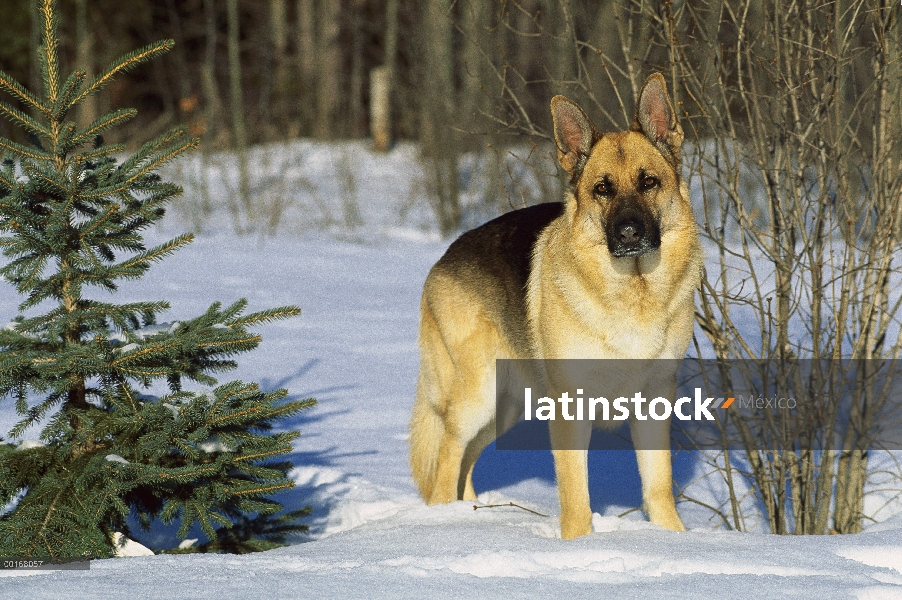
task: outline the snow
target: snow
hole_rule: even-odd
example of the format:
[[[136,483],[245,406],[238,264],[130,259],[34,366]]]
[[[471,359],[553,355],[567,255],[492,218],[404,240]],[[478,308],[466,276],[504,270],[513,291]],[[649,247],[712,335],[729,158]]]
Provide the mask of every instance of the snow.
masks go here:
[[[191,554],[143,556],[92,562],[86,571],[0,571],[0,596],[5,600],[55,598],[393,598],[762,598],[902,598],[902,511],[885,496],[867,499],[877,521],[865,533],[845,536],[777,536],[760,533],[728,532],[703,507],[683,502],[678,507],[690,531],[676,534],[649,524],[640,510],[641,495],[634,454],[628,451],[593,452],[589,464],[594,534],[572,541],[560,540],[557,517],[559,509],[550,452],[485,451],[473,477],[480,501],[428,507],[418,497],[407,467],[407,425],[418,372],[417,336],[419,296],[427,272],[448,245],[420,223],[397,217],[399,204],[414,202],[406,214],[429,213],[425,198],[409,199],[413,184],[396,176],[412,156],[408,146],[365,163],[357,185],[364,225],[355,231],[287,228],[274,237],[232,237],[227,227],[210,226],[195,242],[153,268],[143,280],[123,283],[115,302],[167,299],[172,323],[201,314],[214,301],[229,303],[246,296],[251,311],[289,304],[302,306],[302,316],[258,328],[264,339],[258,350],[238,357],[239,369],[219,377],[259,382],[264,389],[288,387],[291,398],[317,397],[318,405],[283,425],[301,431],[292,453],[294,489],[277,497],[290,509],[311,505],[310,532],[284,548],[244,556]],[[297,163],[325,205],[340,206],[327,182],[328,151],[320,148]],[[158,551],[184,546],[172,527],[159,526],[146,533],[135,527],[127,533],[132,542]],[[703,476],[704,464],[681,455],[674,466],[677,482],[686,485]],[[151,244],[181,231],[186,219],[176,211]],[[0,402],[0,428],[5,432],[17,421],[11,401]],[[0,303],[11,318],[18,301],[11,286],[0,286]],[[696,483],[714,497],[723,490],[715,479]],[[23,437],[36,438],[39,431],[30,428]],[[387,182],[375,181],[380,172],[388,173]]]
[[[45,443],[39,440],[35,439],[23,439],[16,449],[21,450],[25,450],[34,448],[38,447],[42,447],[46,445]]]
[[[229,452],[233,450],[229,445],[225,443],[222,439],[215,435],[209,437],[205,440],[197,444],[197,448],[204,452],[210,453],[221,452]]]
[[[123,558],[143,556],[154,556],[153,551],[139,543],[125,536],[120,532],[113,532],[113,542],[116,547],[115,556],[118,558]]]

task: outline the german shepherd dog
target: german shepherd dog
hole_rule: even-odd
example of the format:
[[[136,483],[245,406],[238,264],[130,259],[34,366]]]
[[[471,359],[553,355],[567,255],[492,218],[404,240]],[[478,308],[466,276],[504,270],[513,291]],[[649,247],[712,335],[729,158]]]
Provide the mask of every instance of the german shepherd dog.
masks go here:
[[[559,163],[570,179],[563,203],[546,203],[512,211],[460,236],[434,266],[426,279],[421,304],[420,344],[421,366],[410,428],[410,464],[420,492],[429,505],[476,498],[472,482],[472,470],[482,450],[495,438],[495,360],[501,358],[682,359],[693,332],[695,290],[700,283],[702,256],[688,191],[681,178],[681,143],[684,138],[662,76],[655,72],[642,87],[633,125],[628,131],[600,134],[580,106],[563,96],[553,97],[551,106]],[[583,441],[577,448],[588,448],[588,434],[572,421],[549,420],[552,449],[559,491],[561,536],[568,540],[592,532],[588,486],[587,450],[572,449],[574,439]],[[630,419],[646,511],[651,522],[675,531],[685,530],[675,506],[669,448],[670,421]],[[675,372],[668,383],[675,390]]]

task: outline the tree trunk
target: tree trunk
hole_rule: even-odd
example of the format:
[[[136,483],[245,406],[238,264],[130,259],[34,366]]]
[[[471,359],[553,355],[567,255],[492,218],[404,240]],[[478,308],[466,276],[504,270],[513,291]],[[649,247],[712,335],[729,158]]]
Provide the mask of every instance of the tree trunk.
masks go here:
[[[382,67],[374,69],[371,73],[371,95],[370,99],[371,107],[371,129],[375,150],[382,152],[388,151],[392,144],[392,100],[394,96],[394,83],[396,71],[397,38],[398,28],[398,10],[399,0],[387,0],[386,6],[385,29],[384,35],[385,47]]]
[[[43,34],[43,19],[40,11],[38,2],[29,2],[30,10],[30,35],[29,48],[40,48]],[[30,89],[36,92],[43,89],[41,75],[40,62],[36,53],[31,51],[30,68]]]
[[[235,147],[243,152],[247,145],[244,115],[244,107],[242,87],[242,69],[240,59],[240,27],[238,9],[238,0],[226,0],[228,28],[227,32],[228,56],[230,87],[230,102],[231,116]]]
[[[167,12],[176,46],[173,52],[179,84],[180,104],[182,104],[193,95],[192,91],[191,80],[184,56],[185,48],[185,42],[182,30],[181,20],[174,0],[166,0]]]
[[[87,0],[76,0],[76,68],[84,70],[86,74],[86,81],[90,80],[95,74],[93,64],[93,34],[87,8]],[[97,95],[88,95],[79,105],[77,117],[77,122],[80,127],[87,127],[99,117]]]
[[[318,74],[317,81],[316,121],[314,131],[317,138],[327,140],[336,137],[336,120],[340,103],[341,78],[343,71],[341,61],[341,49],[339,44],[341,0],[323,0],[320,7],[317,61],[316,66]]]
[[[365,5],[365,0],[353,0],[351,7],[352,16],[351,20],[352,38],[351,67],[349,93],[349,106],[350,128],[346,133],[355,138],[364,135],[364,113],[363,96],[364,74],[364,51],[363,12]]]
[[[296,7],[296,19],[297,23],[296,34],[297,57],[296,64],[300,90],[297,100],[300,107],[298,115],[299,128],[303,135],[312,135],[313,112],[307,108],[313,105],[315,99],[316,79],[316,48],[314,0],[298,0]]]
[[[309,86],[313,81],[315,74],[315,61],[316,45],[314,0],[297,0],[297,38],[298,66],[302,82]]]
[[[447,237],[456,231],[461,225],[461,210],[459,196],[457,164],[459,151],[457,136],[451,127],[455,114],[454,106],[456,98],[453,73],[451,23],[449,16],[450,0],[429,0],[426,4],[423,43],[425,60],[422,66],[425,89],[422,98],[421,138],[424,152],[431,167],[431,193],[441,233]]]
[[[570,82],[575,81],[577,75],[574,63],[575,47],[570,11],[570,0],[552,0],[547,7],[547,26],[552,33],[551,43],[546,43],[544,49],[547,54],[546,63],[550,71],[552,94],[564,94],[569,92]]]
[[[272,96],[268,107],[264,107],[261,101],[261,110],[268,109],[269,119],[263,122],[272,130],[271,135],[266,137],[276,138],[283,137],[279,134],[286,130],[280,126],[288,121],[286,101],[288,77],[288,63],[287,58],[288,36],[287,7],[286,0],[271,0],[270,7],[270,26],[272,50],[271,54],[272,90]]]
[[[240,59],[240,27],[237,0],[227,0],[228,42],[228,54],[229,62],[231,115],[234,145],[238,155],[239,171],[238,193],[240,202],[245,210],[245,224],[235,223],[236,228],[239,233],[246,233],[255,219],[254,208],[250,201],[249,193],[247,160],[246,156],[247,140],[245,127],[244,106],[242,90],[242,69]]]
[[[370,123],[374,149],[378,152],[387,152],[391,144],[390,109],[390,85],[389,70],[386,64],[372,69],[370,76]]]
[[[463,49],[464,72],[462,78],[463,91],[460,105],[461,119],[461,125],[465,130],[473,131],[477,117],[477,113],[485,108],[485,94],[482,89],[483,83],[487,78],[485,71],[482,50],[486,30],[490,24],[490,5],[482,0],[466,0],[463,5],[463,11],[462,20],[465,33]]]
[[[222,142],[220,133],[225,131],[221,126],[223,115],[222,102],[220,97],[216,74],[216,52],[218,32],[215,0],[204,0],[206,44],[204,60],[201,69],[201,84],[205,98],[205,122],[207,138],[214,140],[213,145],[218,145]]]

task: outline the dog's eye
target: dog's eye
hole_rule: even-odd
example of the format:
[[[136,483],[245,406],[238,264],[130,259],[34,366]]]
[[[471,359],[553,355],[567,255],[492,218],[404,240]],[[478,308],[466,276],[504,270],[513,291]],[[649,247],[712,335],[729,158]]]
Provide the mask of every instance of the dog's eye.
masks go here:
[[[652,176],[647,176],[642,180],[641,184],[641,188],[644,192],[656,186],[659,184],[659,180]]]
[[[611,194],[611,189],[609,185],[605,182],[597,182],[594,187],[593,190],[596,195],[600,195],[605,196]]]

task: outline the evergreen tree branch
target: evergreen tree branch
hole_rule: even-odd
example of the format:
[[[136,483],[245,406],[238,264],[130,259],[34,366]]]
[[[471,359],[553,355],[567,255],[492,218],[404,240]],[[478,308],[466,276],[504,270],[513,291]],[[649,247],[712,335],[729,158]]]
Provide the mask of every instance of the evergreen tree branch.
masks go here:
[[[77,103],[104,86],[118,73],[125,72],[146,61],[170,50],[174,47],[174,40],[169,39],[151,44],[122,56],[111,66],[107,70],[96,77],[87,85],[80,95],[75,98],[73,104]]]
[[[267,322],[287,319],[301,314],[301,308],[294,306],[286,306],[252,313],[241,318],[238,318],[228,322],[230,326],[242,326],[253,324],[259,324]]]
[[[44,104],[21,84],[4,72],[0,70],[0,88],[4,89],[8,93],[30,107],[42,113],[48,112],[48,107]]]
[[[117,109],[102,116],[89,125],[83,130],[76,133],[71,142],[74,146],[93,139],[98,135],[106,130],[129,121],[137,115],[137,110],[130,108]]]
[[[139,254],[122,263],[116,265],[116,269],[124,274],[129,273],[137,269],[146,269],[149,263],[157,261],[172,253],[179,248],[193,241],[194,237],[192,233],[187,233],[147,251]]]
[[[51,160],[53,156],[48,153],[37,149],[27,147],[7,139],[0,137],[0,148],[4,148],[12,152],[17,155],[37,160]]]
[[[73,105],[72,101],[72,97],[86,76],[85,71],[74,71],[66,80],[58,97],[55,101],[51,109],[51,115],[53,120],[58,121],[62,121]],[[57,150],[58,155],[61,152]]]
[[[254,460],[291,452],[293,448],[290,446],[274,449],[273,450],[240,456],[235,458],[235,462],[241,461]]]
[[[59,70],[57,45],[58,45],[56,17],[53,8],[53,0],[43,0],[39,11],[43,18],[43,50],[41,54],[42,70],[45,75],[46,95],[51,105],[56,102],[59,94]]]
[[[250,393],[254,393],[259,391],[259,387],[255,384],[246,385],[241,382],[233,382],[219,389],[216,394],[219,398],[210,408],[209,414],[213,415],[218,413],[221,406],[237,397]]]
[[[101,158],[107,157],[111,154],[117,154],[125,151],[125,146],[121,144],[114,144],[116,145],[103,146],[87,153],[83,153],[77,154],[72,157],[72,163],[81,164],[88,163]],[[73,138],[70,145],[74,147],[83,142],[77,141]],[[96,172],[93,174],[96,176]]]
[[[270,494],[274,492],[283,491],[294,487],[294,482],[287,482],[285,483],[259,487],[248,487],[235,490],[229,490],[230,494],[235,497],[250,495],[259,495]]]
[[[50,137],[50,130],[39,123],[34,119],[25,113],[4,102],[0,102],[0,112],[15,125],[17,125],[30,132],[40,136]],[[1,78],[3,73],[0,73]]]
[[[46,173],[29,163],[23,163],[23,170],[34,182],[39,187],[48,194],[63,197],[71,196],[71,190],[67,187],[68,181],[59,182],[55,177],[60,176],[55,172],[52,174]],[[65,210],[59,212],[64,214]]]
[[[261,341],[262,336],[258,335],[254,335],[249,337],[240,339],[207,342],[198,344],[197,348],[221,348],[237,346],[256,345]]]
[[[110,204],[102,213],[100,213],[83,225],[77,228],[82,239],[86,239],[94,232],[107,225],[112,218],[119,213],[118,206],[114,204]]]
[[[36,286],[36,282],[42,274],[46,264],[50,257],[48,252],[44,252],[39,254],[35,253],[20,260],[15,261],[9,265],[9,271],[5,268],[0,270],[0,274],[4,275],[21,292],[30,290],[34,291]],[[38,244],[43,244],[43,240],[39,238],[31,236],[26,236]],[[24,306],[23,310],[32,304],[27,301],[20,306]],[[39,299],[43,300],[43,296]]]
[[[0,172],[0,186],[5,189],[8,193],[18,189],[18,186],[14,178],[14,174],[10,174],[13,176],[8,176],[6,173]],[[0,204],[0,215],[8,209],[9,203],[4,202]]]
[[[316,404],[316,400],[313,398],[306,398],[306,399],[292,403],[291,405],[286,405],[271,411],[266,415],[265,419],[269,420],[275,417],[281,417],[295,414],[305,409],[310,408]]]
[[[93,193],[81,194],[84,199],[99,198],[111,196],[116,196],[127,192],[132,189],[138,184],[140,179],[186,151],[197,147],[198,139],[190,138],[175,145],[164,153],[155,157],[147,162],[142,168],[137,171],[132,173],[126,178],[113,187],[107,188],[102,188]],[[124,164],[121,169],[124,173],[129,171]]]
[[[143,357],[149,354],[159,354],[178,346],[177,342],[170,342],[168,343],[156,343],[135,349],[116,360],[111,363],[111,367],[120,369],[123,364],[127,364]]]

